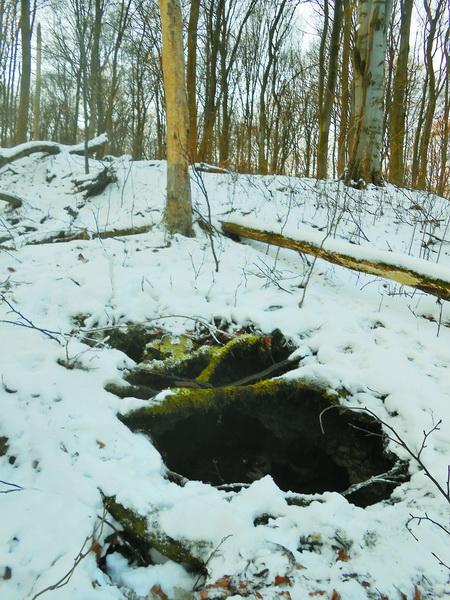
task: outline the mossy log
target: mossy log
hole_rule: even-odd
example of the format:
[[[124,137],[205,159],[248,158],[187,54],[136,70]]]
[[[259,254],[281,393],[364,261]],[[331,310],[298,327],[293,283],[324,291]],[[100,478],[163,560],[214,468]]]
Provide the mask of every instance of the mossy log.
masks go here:
[[[105,505],[108,511],[120,524],[124,531],[128,542],[133,546],[139,547],[141,556],[150,562],[151,550],[154,549],[167,558],[184,566],[190,572],[198,572],[202,570],[204,566],[204,562],[194,555],[193,547],[196,543],[183,542],[173,539],[162,531],[154,524],[150,524],[147,518],[122,505],[112,497],[107,497],[105,500]]]
[[[244,237],[285,248],[308,254],[349,269],[382,277],[392,280],[400,284],[409,286],[444,300],[450,300],[450,271],[444,267],[420,259],[393,253],[364,248],[340,241],[330,239],[324,242],[317,239],[304,240],[296,239],[274,232],[260,230],[240,224],[231,222],[221,222],[224,234]]]

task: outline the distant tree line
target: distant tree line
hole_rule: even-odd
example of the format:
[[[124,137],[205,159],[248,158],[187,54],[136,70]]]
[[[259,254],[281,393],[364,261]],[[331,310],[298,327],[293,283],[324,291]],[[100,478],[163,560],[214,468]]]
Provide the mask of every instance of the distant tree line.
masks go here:
[[[443,194],[450,194],[449,135],[450,3],[446,0],[288,0],[185,0],[182,6],[189,130],[185,153],[189,160],[213,163],[242,172],[266,174],[272,173],[324,178],[344,175],[349,180],[379,183],[385,180]],[[157,0],[0,0],[0,145],[6,147],[34,138],[74,144],[106,131],[109,141],[108,154],[130,153],[134,159],[165,159],[166,114],[162,68],[161,19]],[[312,35],[304,36],[305,18]]]

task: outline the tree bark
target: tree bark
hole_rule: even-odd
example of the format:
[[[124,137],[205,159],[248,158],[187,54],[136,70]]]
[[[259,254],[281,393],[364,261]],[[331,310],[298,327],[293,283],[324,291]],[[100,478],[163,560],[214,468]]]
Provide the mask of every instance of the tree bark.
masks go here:
[[[162,56],[167,122],[167,197],[164,217],[170,234],[178,233],[187,236],[193,236],[192,221],[191,196],[189,173],[188,142],[188,123],[189,119],[185,79],[181,8],[179,0],[159,0],[162,25]]]
[[[225,234],[241,236],[308,254],[349,269],[387,278],[403,285],[407,285],[444,300],[450,300],[450,271],[435,264],[423,260],[384,251],[379,251],[368,248],[362,248],[342,241],[328,240],[324,243],[314,239],[306,241],[290,238],[277,233],[259,230],[231,222],[221,222],[222,229]]]

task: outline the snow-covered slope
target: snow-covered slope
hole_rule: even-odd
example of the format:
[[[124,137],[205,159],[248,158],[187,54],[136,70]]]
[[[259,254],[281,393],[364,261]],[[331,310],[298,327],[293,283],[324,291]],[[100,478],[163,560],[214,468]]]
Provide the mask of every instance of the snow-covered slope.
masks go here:
[[[450,595],[449,564],[449,504],[414,460],[410,460],[410,480],[396,488],[391,499],[363,509],[353,505],[336,492],[319,495],[307,506],[291,506],[269,475],[238,492],[227,492],[193,480],[182,488],[166,479],[162,459],[146,437],[132,433],[116,416],[144,403],[140,400],[118,398],[104,390],[106,383],[119,382],[134,361],[108,346],[86,346],[80,332],[119,323],[147,323],[179,335],[215,318],[237,328],[251,324],[265,334],[279,328],[305,358],[286,377],[305,377],[348,392],[347,405],[367,407],[390,425],[413,451],[419,452],[426,432],[443,421],[427,439],[420,458],[447,492],[450,443],[449,305],[434,298],[369,275],[363,275],[256,242],[238,243],[215,233],[212,239],[220,267],[217,273],[209,235],[196,225],[196,237],[167,239],[161,224],[165,183],[164,162],[132,162],[126,157],[112,161],[118,179],[100,195],[86,200],[74,190],[74,180],[83,174],[83,159],[63,152],[55,156],[30,155],[0,169],[0,190],[24,199],[21,207],[13,212],[0,201],[0,438],[7,438],[7,453],[0,458],[0,599],[26,600],[51,587],[44,595],[57,600],[107,600],[144,597],[177,598],[249,597],[300,599],[316,596],[357,600],[369,598],[444,598]],[[393,188],[353,191],[336,182],[194,172],[192,186],[196,218],[207,219],[209,203],[215,228],[220,221],[247,217],[253,225],[319,233],[325,237],[346,240],[366,248],[396,252],[450,268],[447,200]],[[112,529],[102,521],[102,495],[110,496],[143,515],[151,515],[171,538],[205,541],[203,560],[208,564],[202,585],[221,584],[192,593],[198,578],[171,561],[146,567],[132,567],[119,553],[108,557],[108,574],[98,568],[96,551],[89,552],[94,531],[101,548]],[[105,232],[152,226],[142,235],[105,237]],[[61,243],[38,243],[56,237],[61,232],[81,238]],[[388,447],[405,460],[411,457],[392,441]],[[411,515],[430,519],[410,522],[416,540],[405,526]],[[260,515],[272,516],[266,524],[253,524]],[[93,171],[102,166],[91,160]]]

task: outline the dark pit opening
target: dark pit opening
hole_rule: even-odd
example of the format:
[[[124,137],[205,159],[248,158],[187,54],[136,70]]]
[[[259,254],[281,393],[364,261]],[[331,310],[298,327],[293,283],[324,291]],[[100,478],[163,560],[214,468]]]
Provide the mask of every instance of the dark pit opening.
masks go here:
[[[319,385],[298,380],[272,379],[296,367],[299,362],[287,359],[293,350],[280,333],[276,331],[270,336],[239,336],[221,347],[218,353],[193,352],[183,360],[165,361],[162,366],[138,367],[126,376],[130,385],[109,390],[121,396],[152,397],[163,387],[185,388],[166,398],[162,403],[138,409],[120,417],[130,429],[148,435],[160,451],[169,470],[191,480],[199,480],[215,486],[232,485],[234,490],[269,474],[283,491],[302,494],[322,493],[328,491],[345,493],[347,498],[356,505],[365,506],[387,499],[398,482],[406,479],[406,468],[398,464],[395,457],[386,453],[380,424],[365,412],[345,410],[339,405],[339,395],[333,396]],[[138,339],[133,349],[137,348],[145,338],[143,331],[137,331]],[[371,479],[386,473],[379,481]],[[210,345],[202,339],[203,346]]]
[[[320,493],[326,491],[345,491],[350,485],[349,475],[345,467],[336,464],[326,452],[305,437],[301,439],[280,439],[267,429],[255,418],[229,408],[220,413],[211,412],[191,416],[178,423],[155,441],[165,457],[168,468],[192,480],[200,480],[215,486],[226,484],[249,483],[269,474],[281,489],[304,493]]]
[[[135,414],[127,423],[132,429],[147,432],[162,454],[168,469],[191,480],[199,480],[215,486],[234,484],[233,489],[239,489],[239,484],[247,484],[269,474],[283,491],[305,494],[322,493],[326,491],[347,492],[350,487],[369,480],[374,476],[387,473],[394,468],[398,471],[391,480],[374,481],[347,495],[348,501],[363,507],[387,499],[400,480],[405,480],[405,469],[397,463],[395,457],[386,453],[380,425],[367,415],[335,406],[323,414],[322,410],[332,406],[329,399],[316,388],[307,388],[281,381],[279,386],[235,388],[236,395],[232,402],[224,402],[227,391],[214,390],[217,400],[214,406],[191,405],[187,412],[185,406],[181,413],[153,414],[150,419]],[[199,395],[213,392],[200,390]]]

